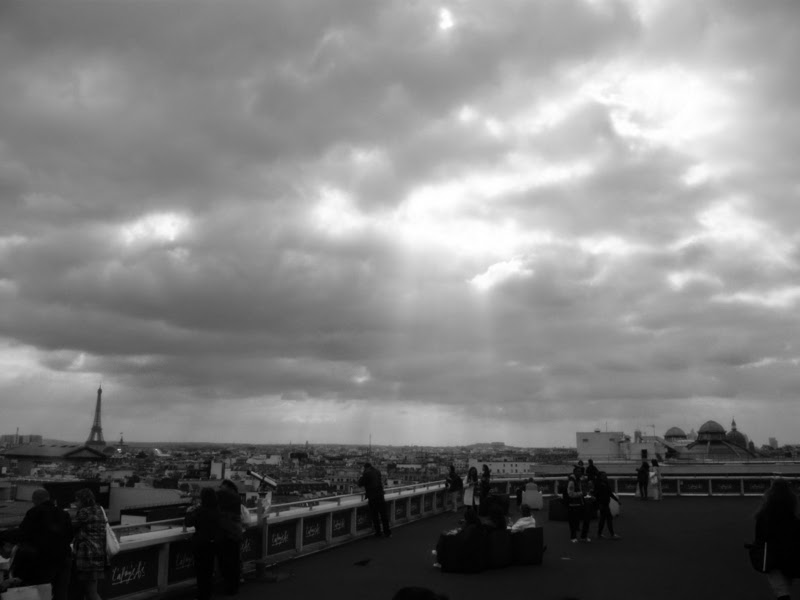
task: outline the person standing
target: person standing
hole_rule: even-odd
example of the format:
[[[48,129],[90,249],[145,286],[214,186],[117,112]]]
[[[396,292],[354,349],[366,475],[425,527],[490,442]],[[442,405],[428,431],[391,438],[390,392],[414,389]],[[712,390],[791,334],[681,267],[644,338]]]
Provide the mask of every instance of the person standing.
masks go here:
[[[798,573],[797,562],[798,542],[800,538],[800,521],[797,514],[797,498],[785,479],[780,478],[773,481],[772,485],[764,494],[761,505],[755,516],[755,541],[767,544],[767,554],[768,566],[766,577],[776,599],[787,600],[791,599],[791,586],[793,578]]]
[[[465,506],[474,508],[477,504],[477,488],[479,479],[477,470],[474,466],[469,468],[466,478],[466,490],[464,496],[464,502]]]
[[[458,509],[459,497],[463,489],[463,481],[456,471],[454,465],[451,464],[449,468],[449,473],[445,484],[451,500],[452,508],[452,512],[457,512]]]
[[[214,562],[217,552],[217,541],[220,536],[220,514],[217,495],[213,488],[207,487],[202,489],[200,496],[200,505],[189,509],[185,517],[185,525],[196,529],[192,538],[194,562],[197,584],[197,600],[210,600],[213,586]]]
[[[33,507],[27,511],[19,528],[23,544],[29,547],[34,558],[35,572],[35,583],[51,583],[53,600],[67,600],[72,562],[71,544],[73,539],[72,521],[69,514],[55,506],[47,490],[43,488],[36,488],[32,494]]]
[[[593,493],[598,505],[598,532],[597,536],[600,540],[604,538],[603,531],[605,526],[607,525],[611,539],[620,539],[620,536],[615,533],[613,525],[613,516],[610,509],[610,502],[612,498],[621,506],[621,502],[612,490],[606,473],[601,471],[598,474],[595,484]]]
[[[586,468],[585,474],[590,484],[593,485],[597,479],[599,473],[599,469],[594,464],[593,459],[588,459],[588,464]]]
[[[646,460],[643,460],[642,464],[637,470],[637,479],[640,496],[642,500],[646,501],[648,498],[649,472],[649,466]]]
[[[241,570],[241,545],[243,537],[241,514],[241,499],[236,484],[229,479],[224,479],[216,491],[219,513],[219,534],[216,544],[217,556],[223,583],[223,588],[226,595],[232,596],[238,594]]]
[[[578,478],[578,468],[576,467],[568,479],[566,492],[567,500],[567,512],[570,531],[570,536],[571,542],[576,543],[578,540],[578,529],[581,528],[581,541],[588,542],[592,540],[588,537],[589,521],[587,511],[585,505],[583,493]]]
[[[649,473],[648,496],[649,497],[655,500],[662,500],[661,489],[661,476],[659,464],[657,459],[652,459]]]
[[[382,477],[380,471],[367,462],[365,463],[363,472],[357,484],[364,489],[375,532],[376,537],[384,536],[388,538],[392,536],[389,523],[388,507],[385,501]]]
[[[101,508],[96,502],[93,492],[88,487],[77,491],[75,496],[78,509],[72,521],[74,536],[73,540],[76,576],[82,588],[84,597],[90,600],[100,600],[98,589],[98,582],[104,578],[104,573],[107,561],[106,548],[106,518]]]
[[[485,516],[489,514],[489,506],[488,500],[491,488],[491,472],[487,464],[483,464],[479,484],[479,513],[481,516]]]

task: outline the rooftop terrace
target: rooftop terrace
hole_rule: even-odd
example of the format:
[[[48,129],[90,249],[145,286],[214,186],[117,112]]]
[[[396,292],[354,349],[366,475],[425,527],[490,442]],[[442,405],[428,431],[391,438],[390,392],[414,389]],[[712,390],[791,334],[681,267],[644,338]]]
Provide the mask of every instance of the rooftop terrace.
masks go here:
[[[366,538],[274,566],[267,574],[286,576],[276,581],[248,579],[241,589],[240,600],[293,600],[313,598],[387,600],[402,586],[424,586],[449,596],[450,600],[493,599],[586,600],[621,599],[678,600],[770,598],[765,578],[751,569],[742,543],[752,539],[752,516],[760,503],[757,497],[676,497],[647,503],[623,496],[623,514],[616,522],[616,531],[624,537],[621,541],[595,540],[589,544],[570,544],[567,523],[549,521],[545,510],[535,512],[538,523],[544,527],[547,549],[542,566],[517,566],[470,575],[442,573],[434,567],[431,552],[441,531],[454,527],[459,517],[449,512],[396,527],[392,539]],[[191,588],[177,593],[179,598],[193,598]],[[370,559],[364,567],[355,564]],[[590,535],[596,534],[596,521]]]

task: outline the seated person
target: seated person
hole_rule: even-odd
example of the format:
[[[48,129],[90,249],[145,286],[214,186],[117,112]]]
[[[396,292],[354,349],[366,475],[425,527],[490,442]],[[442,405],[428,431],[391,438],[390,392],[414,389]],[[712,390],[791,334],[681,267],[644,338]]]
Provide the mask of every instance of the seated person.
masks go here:
[[[506,530],[508,527],[503,510],[496,506],[491,509],[489,516],[489,522],[487,526],[489,529],[502,530]]]
[[[460,538],[463,541],[462,546],[470,548],[470,552],[485,545],[486,529],[480,519],[476,510],[469,506],[465,511],[463,524],[460,529],[444,534],[448,538],[451,536]],[[433,552],[437,559],[433,566],[440,567],[443,554],[442,547],[444,540],[440,538],[437,548]]]
[[[511,527],[512,532],[518,531],[536,526],[536,521],[532,515],[530,507],[526,504],[522,504],[520,508],[521,516]]]
[[[32,581],[31,575],[33,567],[35,563],[34,558],[31,554],[30,549],[21,543],[22,535],[18,530],[7,530],[0,532],[0,556],[8,560],[8,564],[7,568],[8,578],[0,582],[0,591],[5,591],[9,588],[30,585]]]

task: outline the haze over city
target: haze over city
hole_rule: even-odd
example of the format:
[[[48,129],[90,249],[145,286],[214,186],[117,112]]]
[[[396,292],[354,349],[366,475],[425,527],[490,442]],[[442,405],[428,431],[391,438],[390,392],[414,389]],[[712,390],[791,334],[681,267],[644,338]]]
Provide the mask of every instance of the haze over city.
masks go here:
[[[574,445],[576,430],[697,429],[705,420],[735,421],[760,446],[770,436],[796,443],[800,386],[798,336],[800,86],[793,67],[800,50],[800,6],[797,2],[580,0],[477,2],[269,1],[0,2],[0,417],[4,430],[84,441],[92,424],[96,388],[103,387],[103,425],[107,439],[255,442],[338,442],[441,445],[496,441],[531,447]]]

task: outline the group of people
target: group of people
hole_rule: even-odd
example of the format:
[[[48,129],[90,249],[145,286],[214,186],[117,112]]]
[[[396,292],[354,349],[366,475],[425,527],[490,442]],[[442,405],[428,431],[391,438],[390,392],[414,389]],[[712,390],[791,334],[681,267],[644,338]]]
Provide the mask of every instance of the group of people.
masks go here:
[[[600,470],[593,464],[593,460],[589,458],[588,465],[585,469],[581,460],[575,467],[568,477],[562,496],[567,508],[567,515],[569,526],[571,542],[591,542],[589,535],[590,522],[595,505],[598,512],[598,529],[597,536],[600,540],[605,538],[604,531],[607,528],[610,539],[617,540],[622,538],[614,531],[614,521],[611,506],[612,500],[621,506],[621,502],[613,491],[606,472]],[[580,538],[577,537],[580,529]]]
[[[215,559],[222,579],[224,594],[231,596],[238,594],[241,572],[241,555],[240,551],[245,523],[242,520],[242,504],[237,486],[232,480],[224,479],[218,488],[204,487],[200,493],[199,502],[188,509],[184,522],[187,527],[195,527],[192,541],[197,584],[197,600],[209,600],[212,594]]]
[[[445,487],[450,498],[451,510],[455,513],[458,509],[462,494],[464,506],[475,508],[484,516],[488,513],[488,499],[491,492],[491,471],[487,465],[483,463],[480,476],[476,467],[470,467],[464,480],[457,472],[452,463],[449,468],[449,473],[445,482]]]
[[[0,532],[0,555],[8,561],[7,578],[0,582],[0,590],[4,591],[11,587],[51,584],[53,600],[67,600],[73,575],[84,597],[89,600],[100,600],[98,584],[104,577],[108,559],[106,552],[106,529],[107,517],[90,489],[86,488],[77,491],[75,496],[76,512],[73,516],[55,504],[46,489],[38,488],[32,492],[33,507],[28,510],[18,528]]]

